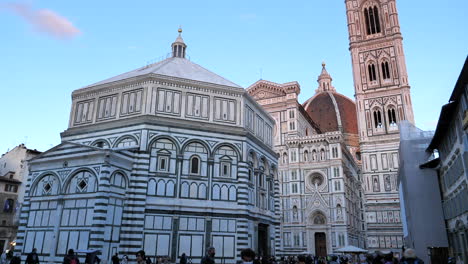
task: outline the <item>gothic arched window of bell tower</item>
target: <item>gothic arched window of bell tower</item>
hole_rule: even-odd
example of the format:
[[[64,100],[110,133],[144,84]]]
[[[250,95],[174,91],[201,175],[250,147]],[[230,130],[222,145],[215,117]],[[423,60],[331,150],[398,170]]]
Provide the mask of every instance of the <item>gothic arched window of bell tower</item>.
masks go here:
[[[385,62],[382,62],[381,64],[383,79],[390,79],[390,75],[389,64],[386,60]]]
[[[368,65],[369,79],[371,81],[375,81],[377,79],[375,65],[372,63]]]
[[[380,25],[379,12],[377,6],[370,7],[364,9],[364,15],[367,35],[371,35],[373,34],[380,33],[381,31]]]
[[[390,127],[391,126],[396,126],[397,121],[395,109],[392,107],[393,108],[389,108],[387,112],[388,112],[388,117]]]
[[[382,126],[382,119],[381,112],[380,110],[376,110],[373,112],[374,118],[374,127],[377,128],[381,128]]]

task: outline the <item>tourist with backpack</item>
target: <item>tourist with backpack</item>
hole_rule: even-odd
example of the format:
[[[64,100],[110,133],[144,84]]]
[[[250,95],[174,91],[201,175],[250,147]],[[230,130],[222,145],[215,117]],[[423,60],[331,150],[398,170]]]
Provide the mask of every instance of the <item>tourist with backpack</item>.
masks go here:
[[[64,257],[63,264],[80,264],[80,262],[73,249],[69,249],[68,252],[68,254]]]

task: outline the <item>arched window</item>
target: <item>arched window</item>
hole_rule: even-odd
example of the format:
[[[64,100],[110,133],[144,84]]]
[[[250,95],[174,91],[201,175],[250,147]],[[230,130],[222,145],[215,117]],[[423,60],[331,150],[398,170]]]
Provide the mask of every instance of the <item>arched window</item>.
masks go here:
[[[389,64],[387,61],[381,63],[382,73],[383,79],[390,79],[390,75]]]
[[[219,185],[215,184],[212,188],[213,188],[212,193],[212,199],[215,200],[220,200],[221,196],[221,190]]]
[[[223,200],[227,201],[228,199],[229,201],[229,189],[227,185],[223,185],[221,188],[221,195],[220,199]]]
[[[236,201],[237,197],[237,188],[236,190],[235,186],[231,186],[230,188],[229,186],[229,201]]]
[[[381,32],[379,16],[379,12],[377,6],[366,8],[364,10],[364,15],[367,35],[371,35],[373,34],[380,33]]]
[[[125,189],[126,187],[126,181],[125,177],[122,173],[118,172],[112,175],[110,180],[111,186],[120,188]]]
[[[189,184],[187,182],[183,182],[181,186],[181,190],[180,197],[184,198],[188,198],[189,196]]]
[[[76,193],[87,193],[96,192],[98,184],[97,179],[93,174],[88,171],[80,171],[71,177],[67,187],[66,192],[71,194]]]
[[[203,183],[199,185],[198,190],[198,198],[201,199],[206,199],[206,188],[207,190],[205,183],[204,185]]]
[[[161,179],[157,182],[156,191],[156,195],[159,196],[165,196],[166,189],[166,185],[165,181]]]
[[[57,195],[59,192],[59,183],[58,178],[52,175],[46,175],[40,180],[32,190],[31,195],[36,196]]]
[[[190,198],[197,198],[198,196],[198,184],[194,182],[190,184],[189,195]]]
[[[294,151],[292,151],[291,154],[291,160],[292,162],[296,162],[297,160],[297,155],[296,157],[297,153]]]
[[[174,189],[175,185],[173,181],[169,180],[166,185],[166,196],[173,197],[174,195]]]
[[[394,108],[390,108],[392,109],[388,109],[387,113],[388,115],[389,125],[392,126],[396,126],[397,124],[396,113]]]
[[[195,175],[206,176],[206,167],[204,166],[207,158],[209,155],[208,149],[203,142],[192,142],[183,147],[182,151],[185,157],[189,157],[187,167],[183,166],[186,168],[188,167],[188,174]]]
[[[337,147],[333,147],[332,150],[332,154],[333,158],[338,158],[338,151]]]
[[[374,81],[377,80],[375,65],[372,63],[368,65],[368,69],[369,79],[370,81]]]
[[[200,173],[200,161],[199,157],[195,156],[192,156],[190,160],[190,174],[194,174],[199,175]]]
[[[148,195],[156,195],[156,180],[154,179],[150,179],[148,183],[148,187],[147,192]]]
[[[335,184],[335,191],[341,191],[341,183],[338,181],[336,181]]]
[[[381,128],[382,126],[382,118],[380,110],[376,110],[373,112],[374,120],[374,127],[377,128]]]

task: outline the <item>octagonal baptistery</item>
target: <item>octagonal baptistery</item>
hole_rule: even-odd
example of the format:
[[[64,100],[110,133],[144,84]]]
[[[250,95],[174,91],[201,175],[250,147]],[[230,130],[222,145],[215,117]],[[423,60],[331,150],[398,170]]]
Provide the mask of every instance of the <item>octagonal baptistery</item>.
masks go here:
[[[61,133],[62,143],[45,152],[30,162],[30,174],[16,250],[21,252],[23,257],[36,247],[42,261],[61,263],[68,249],[81,250],[98,249],[101,259],[109,260],[114,253],[125,254],[132,260],[137,250],[144,249],[154,263],[159,256],[167,256],[174,264],[184,252],[195,263],[199,263],[207,246],[215,246],[217,257],[228,263],[235,263],[241,249],[250,247],[262,254],[275,254],[275,235],[278,231],[279,220],[275,213],[279,206],[277,198],[277,158],[272,148],[272,129],[275,121],[239,86],[186,59],[186,46],[180,32],[167,59],[111,78],[77,90],[72,93],[72,106],[68,130]]]
[[[318,79],[319,86],[316,91],[315,95],[305,102],[303,103],[303,107],[311,118],[319,127],[322,132],[327,132],[340,131],[344,134],[345,143],[348,147],[353,155],[358,151],[359,145],[358,130],[356,106],[354,102],[349,98],[341,94],[336,92],[336,90],[332,85],[332,79],[325,67],[324,62],[322,65],[322,71]]]

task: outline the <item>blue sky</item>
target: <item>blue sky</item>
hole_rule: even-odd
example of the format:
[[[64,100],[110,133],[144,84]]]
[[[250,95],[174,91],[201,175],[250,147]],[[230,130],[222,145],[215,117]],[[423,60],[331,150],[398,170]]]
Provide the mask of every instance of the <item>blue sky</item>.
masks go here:
[[[188,54],[191,60],[245,88],[261,78],[276,82],[298,81],[301,86],[300,103],[313,96],[322,61],[326,61],[328,70],[338,91],[354,99],[354,94],[344,1],[291,0],[287,1],[257,0],[141,1],[52,1],[30,0],[26,2],[0,2],[0,30],[2,37],[0,53],[0,71],[1,89],[0,118],[1,129],[0,154],[21,143],[26,143],[28,147],[44,151],[61,142],[59,133],[67,129],[70,112],[71,92],[79,88],[136,68],[154,61],[170,52],[170,45],[176,38],[179,24],[184,28],[183,37],[188,46]],[[417,127],[427,130],[434,130],[442,105],[447,102],[468,52],[468,21],[465,14],[468,9],[468,0],[452,0],[446,3],[434,0],[401,0],[397,2]],[[11,8],[20,5],[22,10]]]

